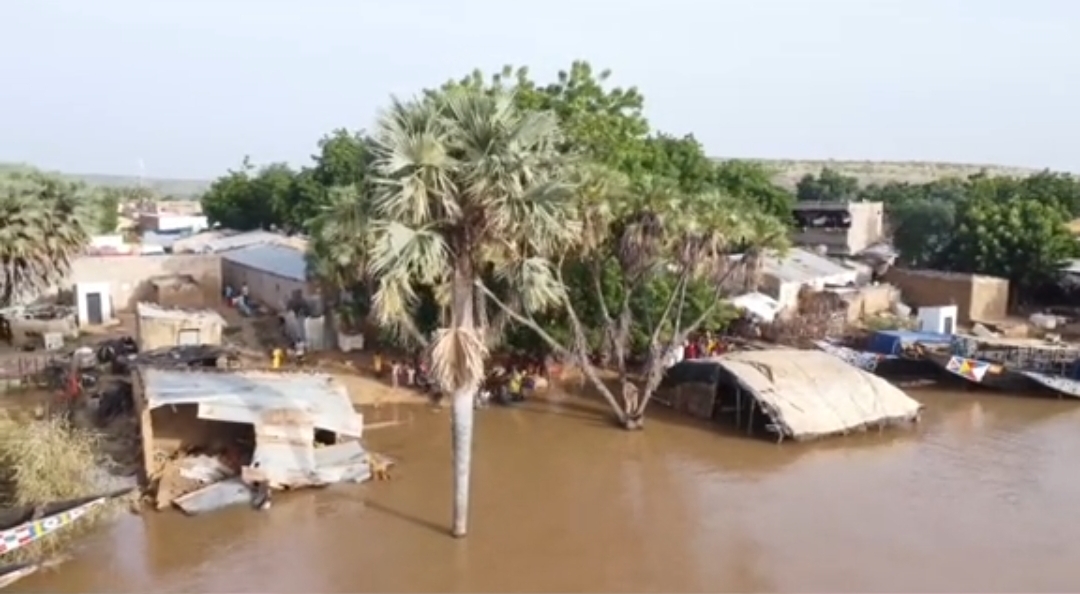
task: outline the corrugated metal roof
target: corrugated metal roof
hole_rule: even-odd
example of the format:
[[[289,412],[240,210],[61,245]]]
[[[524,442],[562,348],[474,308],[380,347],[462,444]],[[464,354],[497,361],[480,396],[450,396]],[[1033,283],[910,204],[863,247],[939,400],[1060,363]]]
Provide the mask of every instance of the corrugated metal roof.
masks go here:
[[[307,280],[307,263],[304,253],[288,246],[270,244],[256,245],[222,254],[222,259],[244,266],[248,268],[273,274],[277,276],[302,282]]]
[[[339,434],[360,437],[362,432],[362,422],[352,405],[345,387],[324,374],[251,372],[230,372],[142,368],[140,372],[144,389],[144,397],[150,409],[179,404],[197,404],[199,418],[255,425],[266,412],[281,409],[299,411],[309,416],[315,427],[332,431]]]
[[[805,282],[853,272],[852,270],[827,258],[808,251],[796,248],[791,250],[783,257],[769,257],[764,259],[763,266],[763,274],[774,276],[784,282]]]
[[[253,245],[276,243],[287,238],[281,234],[260,230],[253,231],[215,238],[206,242],[204,249],[211,252],[221,252],[242,249]]]

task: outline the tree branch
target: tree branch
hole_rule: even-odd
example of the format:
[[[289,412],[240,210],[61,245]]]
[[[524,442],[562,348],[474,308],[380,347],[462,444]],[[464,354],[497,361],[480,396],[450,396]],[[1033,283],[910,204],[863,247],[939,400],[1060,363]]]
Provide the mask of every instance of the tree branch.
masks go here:
[[[513,320],[531,329],[554,350],[570,358],[577,360],[584,374],[610,405],[620,423],[626,423],[626,413],[619,405],[613,394],[596,374],[588,358],[587,342],[579,319],[568,298],[564,300],[575,336],[576,349],[572,350],[561,344],[548,333],[544,331],[531,315],[527,316],[515,311],[508,305],[497,297],[481,280],[477,278],[476,285],[490,300]],[[556,269],[559,281],[562,282],[561,263]]]

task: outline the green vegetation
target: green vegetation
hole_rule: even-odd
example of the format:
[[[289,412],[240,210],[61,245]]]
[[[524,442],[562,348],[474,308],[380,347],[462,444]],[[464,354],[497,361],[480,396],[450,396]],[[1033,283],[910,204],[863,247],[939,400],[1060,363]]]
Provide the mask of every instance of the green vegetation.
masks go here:
[[[982,172],[963,178],[949,178],[918,184],[896,182],[860,187],[857,180],[831,169],[824,169],[818,176],[806,175],[796,186],[798,200],[861,200],[883,202],[895,244],[900,254],[898,262],[904,266],[993,275],[1011,280],[1014,302],[1058,280],[1062,261],[1080,256],[1080,244],[1065,224],[1080,216],[1080,178],[1046,171],[1023,177],[992,177]]]
[[[98,434],[74,427],[58,417],[46,420],[18,421],[5,417],[0,422],[0,505],[6,507],[39,504],[91,496],[105,488],[97,463]],[[6,562],[35,561],[52,558],[71,543],[73,539],[92,527],[101,516],[94,512],[91,517],[79,521],[48,538],[44,538],[5,556]]]
[[[67,276],[72,258],[88,243],[88,233],[77,212],[83,190],[80,186],[36,172],[12,172],[0,179],[0,262],[3,266],[0,282],[0,308],[18,303],[22,298],[31,298]]]

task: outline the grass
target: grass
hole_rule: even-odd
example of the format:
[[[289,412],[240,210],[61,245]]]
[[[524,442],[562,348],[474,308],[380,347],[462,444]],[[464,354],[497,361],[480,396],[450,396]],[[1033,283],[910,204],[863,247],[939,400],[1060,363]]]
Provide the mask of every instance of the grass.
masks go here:
[[[11,506],[38,504],[93,495],[104,488],[99,462],[98,447],[100,443],[98,434],[74,427],[65,420],[55,417],[43,420],[19,421],[8,418],[0,420],[0,505]],[[45,560],[55,558],[76,538],[91,528],[105,517],[106,506],[44,538],[4,556],[4,563]]]

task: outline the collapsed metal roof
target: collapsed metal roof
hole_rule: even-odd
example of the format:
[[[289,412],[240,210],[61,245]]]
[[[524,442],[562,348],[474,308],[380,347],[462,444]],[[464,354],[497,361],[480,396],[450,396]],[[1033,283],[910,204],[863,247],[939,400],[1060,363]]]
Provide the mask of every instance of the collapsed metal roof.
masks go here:
[[[204,419],[258,425],[271,413],[284,410],[302,414],[314,427],[347,436],[360,437],[362,433],[362,420],[353,407],[345,388],[326,374],[199,370],[141,368],[140,372],[145,400],[150,410],[171,405],[198,404],[198,417]]]

